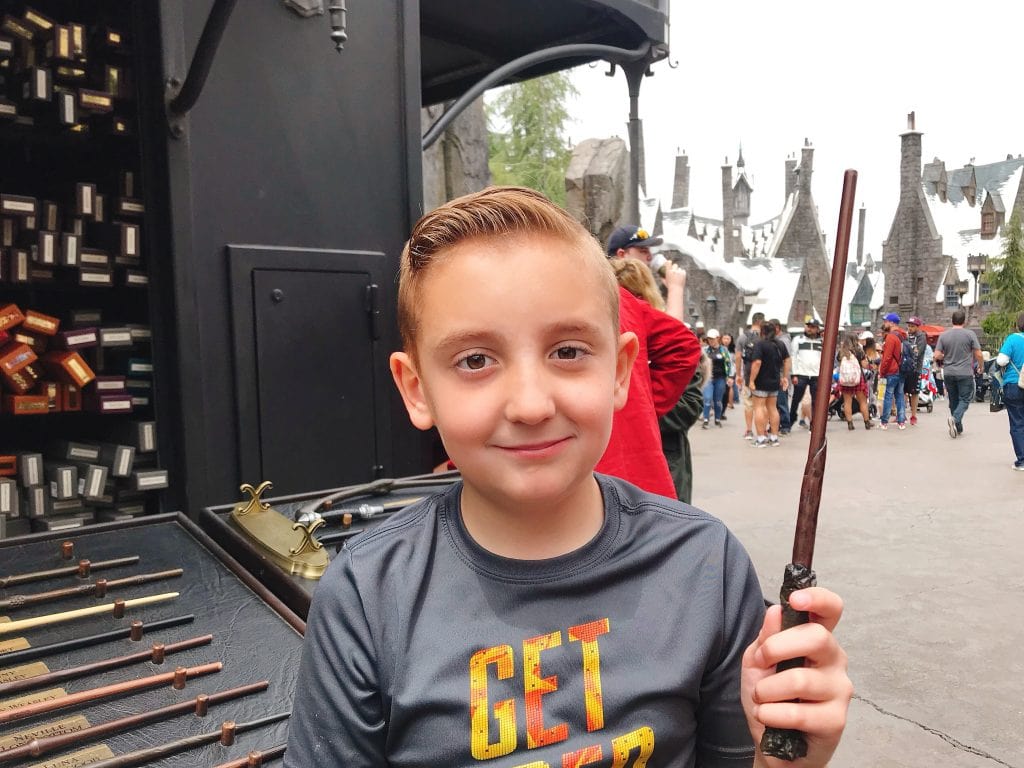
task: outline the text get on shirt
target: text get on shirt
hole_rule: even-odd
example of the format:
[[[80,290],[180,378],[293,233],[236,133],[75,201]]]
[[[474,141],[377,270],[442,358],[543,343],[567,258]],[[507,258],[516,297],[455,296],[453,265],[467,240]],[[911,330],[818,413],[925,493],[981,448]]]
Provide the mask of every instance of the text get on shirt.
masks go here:
[[[469,662],[471,729],[471,752],[474,759],[485,760],[510,754],[518,748],[515,699],[506,699],[491,703],[488,698],[488,681],[491,675],[502,681],[517,675],[515,652],[511,645],[505,644],[482,649],[473,654]],[[526,714],[527,749],[556,744],[569,738],[569,723],[544,726],[543,696],[558,689],[558,676],[543,676],[541,653],[563,646],[562,630],[557,631],[526,639],[522,643],[521,665],[524,710]],[[579,643],[582,662],[584,699],[581,703],[581,727],[584,721],[587,733],[604,729],[603,695],[601,685],[599,637],[610,632],[610,621],[605,618],[568,628],[569,643]],[[644,726],[610,740],[613,768],[644,764],[654,751],[654,731]],[[561,765],[580,766],[605,759],[601,742],[563,755]],[[530,761],[516,768],[551,768],[546,761]],[[491,715],[497,725],[497,741],[491,741]]]

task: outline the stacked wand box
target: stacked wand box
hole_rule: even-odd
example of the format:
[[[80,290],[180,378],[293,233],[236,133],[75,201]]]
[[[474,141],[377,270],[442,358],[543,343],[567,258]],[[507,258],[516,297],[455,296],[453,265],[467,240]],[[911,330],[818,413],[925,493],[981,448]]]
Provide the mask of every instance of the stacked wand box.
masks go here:
[[[93,443],[62,440],[51,442],[42,453],[22,452],[0,455],[0,515],[6,536],[19,535],[33,531],[70,529],[98,521],[122,520],[144,514],[151,494],[168,487],[168,472],[156,466],[156,431],[154,421],[120,423],[113,433],[117,435],[118,442]]]

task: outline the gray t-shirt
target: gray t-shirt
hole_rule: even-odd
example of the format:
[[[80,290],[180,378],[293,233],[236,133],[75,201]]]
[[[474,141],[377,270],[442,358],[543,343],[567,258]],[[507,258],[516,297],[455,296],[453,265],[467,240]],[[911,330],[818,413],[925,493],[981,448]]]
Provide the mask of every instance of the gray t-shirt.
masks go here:
[[[961,327],[953,327],[946,330],[939,336],[935,351],[944,353],[943,366],[943,376],[973,376],[974,350],[980,350],[980,344],[974,332]]]
[[[734,767],[753,763],[753,747],[739,699],[741,656],[763,622],[764,607],[757,577],[746,553],[721,522],[690,506],[646,493],[622,480],[598,475],[606,520],[593,540],[568,555],[535,561],[505,559],[480,548],[462,525],[459,502],[461,483],[402,512],[346,544],[317,587],[310,612],[285,757],[286,768],[409,766],[562,766],[564,756],[599,758],[603,765],[619,754],[652,768],[693,766]]]

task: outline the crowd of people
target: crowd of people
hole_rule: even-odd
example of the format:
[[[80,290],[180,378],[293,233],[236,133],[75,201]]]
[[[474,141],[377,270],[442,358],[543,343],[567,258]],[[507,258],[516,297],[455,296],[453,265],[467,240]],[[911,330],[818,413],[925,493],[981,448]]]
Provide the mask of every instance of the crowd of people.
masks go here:
[[[951,440],[964,435],[964,417],[977,395],[976,384],[990,359],[972,330],[965,328],[965,311],[959,308],[952,313],[951,325],[930,342],[919,316],[909,316],[903,329],[898,313],[886,313],[882,319],[880,340],[870,330],[838,332],[836,355],[832,365],[827,414],[840,417],[852,432],[858,416],[866,429],[888,430],[893,422],[900,431],[918,425],[918,409],[944,398],[948,403],[947,429]],[[743,404],[745,423],[743,437],[757,447],[780,446],[780,436],[789,434],[794,424],[810,429],[823,349],[822,324],[816,317],[806,317],[803,332],[792,337],[778,319],[765,319],[763,313],[756,313],[736,344],[718,330],[694,326],[694,331],[702,341],[706,369],[710,372],[703,390],[703,428],[708,428],[710,416],[719,427],[736,400]],[[1020,387],[1020,371],[1024,363],[1024,312],[1017,317],[1017,331],[1007,338],[994,361],[997,370],[995,402],[1007,410],[1014,456],[1013,470],[1024,471],[1024,393]]]

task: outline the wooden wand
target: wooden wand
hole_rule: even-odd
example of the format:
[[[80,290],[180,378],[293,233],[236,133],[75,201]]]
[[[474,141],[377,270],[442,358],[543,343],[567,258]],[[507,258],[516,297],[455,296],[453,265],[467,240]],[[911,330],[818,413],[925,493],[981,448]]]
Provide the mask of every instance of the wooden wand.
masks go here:
[[[821,356],[815,393],[809,449],[800,494],[792,560],[785,570],[780,596],[783,613],[782,628],[786,629],[809,622],[808,613],[792,610],[788,597],[795,591],[816,585],[812,564],[818,515],[827,450],[826,426],[846,270],[857,177],[857,171],[849,169],[845,171],[835,250],[828,297]],[[762,736],[760,748],[764,755],[792,761],[807,754],[807,745],[805,735],[797,730],[768,727]],[[803,657],[778,663],[777,671],[803,666]]]

